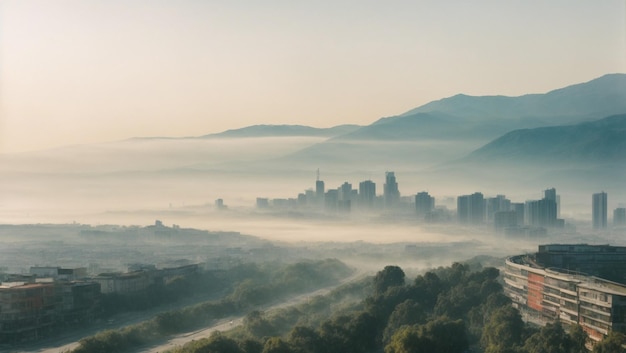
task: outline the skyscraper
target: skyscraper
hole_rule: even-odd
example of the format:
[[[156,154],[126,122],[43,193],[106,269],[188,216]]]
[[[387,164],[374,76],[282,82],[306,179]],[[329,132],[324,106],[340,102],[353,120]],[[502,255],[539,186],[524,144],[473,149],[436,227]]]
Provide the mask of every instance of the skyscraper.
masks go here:
[[[484,222],[485,208],[485,201],[482,193],[477,192],[471,195],[465,195],[457,197],[457,210],[458,218],[459,222],[463,223],[467,223],[478,224]]]
[[[315,195],[316,202],[318,206],[319,207],[325,203],[325,186],[324,181],[319,179],[319,170],[318,168],[317,173]]]
[[[555,188],[549,188],[551,189],[546,189],[544,192],[544,199],[552,201],[554,201],[556,205],[556,218],[560,217],[560,196],[556,194],[556,192]]]
[[[374,201],[376,197],[376,184],[370,180],[366,180],[359,183],[359,200],[361,205],[366,208],[372,208],[374,204]]]
[[[603,192],[592,194],[592,221],[594,229],[605,229],[607,226],[607,193]]]
[[[546,227],[554,227],[558,225],[557,218],[557,203],[552,199],[544,198],[540,200],[526,201],[524,213],[526,218],[526,223],[531,226]]]
[[[352,185],[348,182],[344,182],[338,189],[338,210],[349,212],[351,208],[352,189]]]
[[[430,196],[428,192],[419,192],[415,197],[415,203],[416,211],[419,216],[426,216],[431,213],[434,208],[434,204],[435,200],[432,196]]]
[[[384,201],[386,207],[392,207],[396,205],[400,199],[400,195],[394,172],[386,172],[385,177],[386,181],[384,185]]]
[[[613,225],[616,226],[622,226],[626,225],[626,208],[622,207],[621,207],[614,209],[613,218]]]

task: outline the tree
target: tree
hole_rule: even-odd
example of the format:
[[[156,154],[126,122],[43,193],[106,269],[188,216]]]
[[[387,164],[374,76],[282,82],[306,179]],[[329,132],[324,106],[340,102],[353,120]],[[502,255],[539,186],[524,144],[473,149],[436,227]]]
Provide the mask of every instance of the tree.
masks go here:
[[[295,326],[288,335],[288,339],[291,345],[297,349],[295,350],[305,353],[314,353],[322,351],[323,344],[322,340],[320,336],[316,331],[311,328],[303,326]]]
[[[540,329],[540,331],[532,335],[525,341],[524,348],[528,353],[570,353],[573,346],[573,343],[570,337],[562,327],[560,321],[555,323],[549,323]]]
[[[462,320],[453,321],[443,317],[434,320],[424,325],[403,326],[393,335],[390,342],[385,348],[385,353],[460,353],[466,351],[469,345],[465,333],[465,327]]]
[[[289,344],[278,337],[271,337],[265,342],[262,353],[293,353],[294,351]]]
[[[395,332],[390,341],[385,347],[384,352],[387,353],[417,353],[428,352],[431,347],[431,343],[427,338],[423,337],[417,325],[411,326],[403,326]]]
[[[246,316],[243,321],[244,328],[249,332],[252,336],[260,338],[274,335],[274,329],[271,323],[264,317],[264,313],[255,309]]]
[[[569,334],[572,341],[572,346],[571,353],[588,353],[588,350],[586,348],[586,343],[588,339],[587,335],[580,325],[572,325],[570,327]]]
[[[510,306],[504,306],[494,311],[489,318],[484,328],[481,340],[483,345],[486,349],[486,352],[491,351],[500,351],[520,345],[524,324],[518,311],[514,308]]]
[[[422,306],[412,299],[408,299],[403,302],[398,304],[390,316],[383,334],[383,341],[385,344],[389,342],[396,330],[405,325],[423,324],[426,319],[426,314]]]
[[[388,288],[396,286],[403,286],[405,283],[405,274],[401,268],[397,266],[387,266],[382,270],[377,273],[374,279],[374,289],[375,293],[380,294],[384,293]]]
[[[626,335],[613,331],[611,331],[603,340],[599,342],[594,346],[593,353],[622,353],[626,352],[623,346],[626,345]]]

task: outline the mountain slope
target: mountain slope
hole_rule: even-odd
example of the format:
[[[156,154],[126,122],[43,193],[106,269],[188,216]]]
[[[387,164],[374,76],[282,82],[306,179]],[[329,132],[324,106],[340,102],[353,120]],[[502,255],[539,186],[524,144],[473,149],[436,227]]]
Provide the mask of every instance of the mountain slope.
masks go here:
[[[621,114],[590,122],[573,125],[545,127],[512,131],[498,138],[473,152],[463,160],[474,162],[514,162],[518,161],[557,162],[574,162],[579,163],[594,162],[611,162],[626,161],[626,114]]]
[[[588,82],[574,85],[552,91],[545,94],[531,94],[517,97],[495,96],[487,96],[473,97],[462,94],[429,103],[398,116],[384,118],[350,133],[336,137],[335,140],[412,140],[426,138],[441,138],[445,139],[472,138],[492,139],[511,130],[581,122],[626,112],[626,74],[609,74]]]
[[[339,135],[347,134],[360,128],[362,126],[356,125],[347,125],[340,125],[329,128],[316,128],[308,126],[298,125],[255,125],[242,128],[229,130],[219,133],[201,136],[201,138],[224,138],[259,137],[297,136],[324,137],[331,137]]]
[[[577,84],[554,90],[544,94],[530,94],[517,97],[497,96],[482,96],[474,97],[461,94],[455,96],[432,102],[405,113],[401,116],[410,116],[416,113],[437,111],[446,114],[473,119],[506,118],[506,119],[543,118],[561,118],[574,117],[586,119],[598,118],[626,112],[626,74],[608,74],[585,83]]]

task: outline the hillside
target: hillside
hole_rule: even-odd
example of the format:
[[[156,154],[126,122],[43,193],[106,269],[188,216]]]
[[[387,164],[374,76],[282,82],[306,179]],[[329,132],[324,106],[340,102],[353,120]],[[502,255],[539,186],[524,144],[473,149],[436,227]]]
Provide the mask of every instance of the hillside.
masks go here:
[[[529,129],[515,130],[500,137],[473,152],[463,160],[467,161],[486,161],[490,162],[507,161],[537,161],[586,163],[593,162],[609,162],[626,161],[626,114],[621,114],[590,122],[581,123],[574,125],[566,125]]]
[[[372,124],[336,138],[340,140],[411,140],[427,138],[457,139],[478,138],[492,139],[512,130],[545,126],[577,123],[626,112],[626,74],[610,74],[585,83],[578,84],[555,90],[542,94],[530,94],[517,97],[495,96],[483,96],[475,97],[461,94],[429,103],[398,116],[382,118]]]
[[[308,126],[298,125],[255,125],[242,128],[229,130],[219,133],[201,136],[201,138],[232,138],[265,137],[307,136],[310,137],[330,137],[347,134],[360,128],[362,126],[345,124],[328,128],[316,128]]]

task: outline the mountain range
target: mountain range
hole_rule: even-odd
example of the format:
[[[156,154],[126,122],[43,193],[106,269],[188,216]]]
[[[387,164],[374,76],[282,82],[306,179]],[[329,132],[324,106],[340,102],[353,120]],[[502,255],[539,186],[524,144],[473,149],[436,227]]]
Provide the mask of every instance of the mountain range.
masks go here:
[[[300,125],[255,125],[242,128],[229,130],[219,133],[201,136],[198,138],[236,138],[259,137],[282,137],[287,136],[300,137],[333,137],[348,134],[362,127],[358,125],[345,124],[336,126],[329,128],[318,128]]]
[[[626,162],[626,114],[620,114],[597,120],[571,125],[565,125],[516,130],[510,132],[496,139],[468,155],[464,160],[474,162],[522,161],[527,162],[531,161],[544,162],[582,162],[591,163],[602,161]]]
[[[89,161],[104,156],[111,160],[118,160],[118,154],[126,159],[134,156],[144,165],[150,160],[150,166],[157,166],[165,155],[170,162],[161,168],[179,167],[184,168],[215,168],[221,163],[227,163],[229,168],[237,163],[270,167],[309,168],[317,167],[330,169],[338,167],[368,169],[410,166],[417,170],[452,163],[495,163],[499,161],[590,163],[623,161],[626,154],[625,114],[626,110],[626,74],[609,74],[587,82],[558,89],[542,94],[529,94],[517,97],[457,95],[428,103],[397,116],[382,118],[367,126],[340,125],[329,128],[317,128],[299,125],[255,125],[214,134],[183,138],[156,137],[135,139],[98,146],[80,146],[60,149],[58,154],[65,160],[61,154],[71,149],[78,151]],[[297,137],[302,139],[290,139],[290,148],[283,148],[280,140],[248,141],[245,150],[222,140],[256,138]],[[254,143],[273,144],[262,149]],[[42,159],[52,161],[48,152]]]

